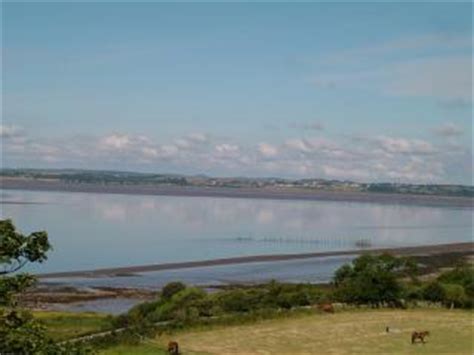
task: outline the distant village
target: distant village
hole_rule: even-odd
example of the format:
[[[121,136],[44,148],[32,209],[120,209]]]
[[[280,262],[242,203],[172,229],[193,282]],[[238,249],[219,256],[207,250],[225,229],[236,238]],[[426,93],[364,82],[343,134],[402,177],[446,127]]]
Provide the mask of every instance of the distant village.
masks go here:
[[[133,185],[158,185],[225,188],[235,188],[285,190],[306,190],[317,191],[387,193],[433,195],[467,197],[474,197],[474,186],[461,185],[417,184],[387,182],[363,182],[329,180],[317,178],[297,179],[271,178],[225,177],[211,177],[199,175],[189,176],[170,174],[160,174],[114,171],[81,170],[71,169],[57,170],[49,169],[1,169],[0,177],[7,179],[48,180],[59,181],[71,184],[104,184]]]

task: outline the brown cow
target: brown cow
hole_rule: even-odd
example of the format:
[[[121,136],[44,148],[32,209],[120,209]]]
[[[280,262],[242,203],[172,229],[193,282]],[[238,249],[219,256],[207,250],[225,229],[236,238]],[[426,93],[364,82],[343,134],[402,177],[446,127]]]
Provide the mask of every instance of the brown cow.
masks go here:
[[[319,307],[321,311],[328,313],[334,313],[334,308],[332,304],[331,303],[327,303],[325,304],[321,304]]]
[[[179,355],[179,346],[177,342],[175,341],[170,341],[168,344],[168,353],[171,355]]]
[[[420,339],[423,344],[425,343],[424,337],[425,339],[425,337],[430,335],[430,333],[429,331],[425,331],[419,332],[415,331],[412,333],[411,340],[412,344],[414,344],[418,338],[419,339]]]

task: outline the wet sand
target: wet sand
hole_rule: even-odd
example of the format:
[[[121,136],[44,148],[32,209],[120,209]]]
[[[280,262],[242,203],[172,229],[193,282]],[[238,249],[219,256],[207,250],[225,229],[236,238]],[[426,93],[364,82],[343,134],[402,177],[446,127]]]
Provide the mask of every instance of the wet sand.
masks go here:
[[[288,200],[337,201],[346,202],[359,202],[389,204],[403,204],[423,206],[469,208],[474,208],[474,198],[449,196],[401,194],[367,193],[366,192],[326,191],[298,188],[230,188],[196,187],[165,185],[161,186],[153,185],[131,185],[72,183],[67,183],[56,180],[43,180],[0,178],[0,188],[5,190],[12,189],[38,191],[49,191],[116,194],[149,195],[174,196],[207,197],[242,198]]]
[[[474,242],[466,242],[464,243],[458,243],[407,247],[391,248],[365,249],[312,253],[288,254],[261,255],[226,258],[198,261],[169,263],[146,265],[123,267],[61,272],[38,274],[37,277],[41,279],[54,278],[70,278],[74,277],[87,278],[110,277],[118,277],[125,275],[158,271],[215,266],[252,263],[265,262],[269,262],[326,257],[357,255],[364,253],[379,254],[385,252],[400,256],[430,255],[443,254],[457,252],[464,252],[468,254],[474,253]]]

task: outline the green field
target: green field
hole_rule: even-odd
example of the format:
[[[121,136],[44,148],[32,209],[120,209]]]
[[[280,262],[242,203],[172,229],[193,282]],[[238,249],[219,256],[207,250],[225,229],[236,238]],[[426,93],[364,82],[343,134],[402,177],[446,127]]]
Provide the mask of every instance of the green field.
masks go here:
[[[291,318],[267,320],[253,324],[234,326],[221,326],[210,329],[187,331],[161,336],[142,346],[132,347],[121,346],[107,350],[102,354],[162,354],[166,344],[170,339],[177,340],[185,354],[355,354],[472,354],[474,349],[473,334],[473,313],[468,311],[437,309],[389,310],[368,310],[344,311],[334,314],[299,315]],[[428,330],[432,333],[425,344],[411,345],[410,335],[413,330]],[[385,326],[390,326],[391,331],[386,333]]]
[[[55,340],[63,340],[76,337],[83,335],[102,331],[111,327],[109,318],[105,314],[91,313],[54,312],[50,311],[36,311],[34,314],[35,318],[41,320],[46,326],[49,337],[50,336]]]

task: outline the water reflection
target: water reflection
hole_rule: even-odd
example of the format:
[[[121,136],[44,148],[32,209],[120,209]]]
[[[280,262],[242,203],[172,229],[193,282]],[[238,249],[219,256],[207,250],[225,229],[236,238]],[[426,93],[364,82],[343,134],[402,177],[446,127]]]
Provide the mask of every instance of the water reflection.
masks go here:
[[[387,205],[325,201],[288,201],[192,197],[146,196],[45,192],[8,191],[9,200],[43,202],[47,205],[2,205],[1,217],[12,217],[24,232],[45,228],[49,233],[55,249],[47,263],[39,267],[40,271],[69,270],[205,259],[232,256],[279,253],[290,253],[344,249],[351,249],[355,247],[381,247],[467,241],[472,239],[472,210],[415,206]]]

